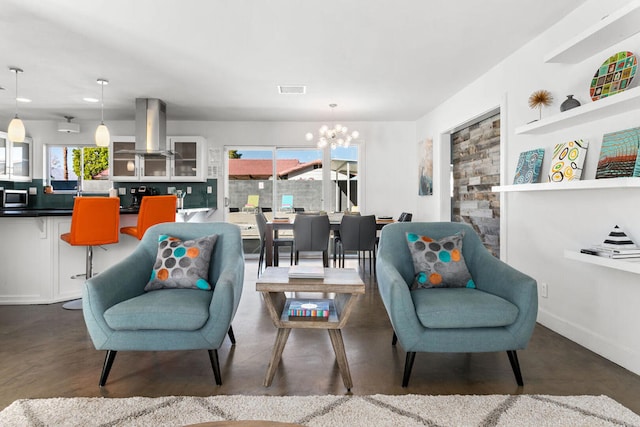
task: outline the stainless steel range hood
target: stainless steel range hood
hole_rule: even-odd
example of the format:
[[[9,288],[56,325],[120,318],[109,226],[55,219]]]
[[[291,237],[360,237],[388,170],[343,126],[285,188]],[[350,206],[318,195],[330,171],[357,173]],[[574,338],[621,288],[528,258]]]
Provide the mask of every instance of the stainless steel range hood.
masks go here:
[[[153,98],[137,98],[135,106],[135,150],[120,150],[118,153],[134,154],[144,156],[172,156],[174,153],[167,149],[166,140],[166,105],[162,100]]]

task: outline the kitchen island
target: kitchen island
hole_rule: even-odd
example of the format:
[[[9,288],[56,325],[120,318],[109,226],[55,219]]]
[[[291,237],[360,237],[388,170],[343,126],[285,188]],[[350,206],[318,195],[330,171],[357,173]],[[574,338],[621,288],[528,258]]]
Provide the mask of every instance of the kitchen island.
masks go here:
[[[12,209],[0,210],[0,235],[4,239],[0,253],[0,305],[17,304],[46,304],[75,299],[81,297],[84,279],[71,279],[71,276],[85,272],[85,258],[86,250],[84,246],[72,246],[61,240],[60,235],[70,231],[72,209]],[[94,271],[100,272],[128,256],[136,247],[139,241],[131,236],[121,234],[118,243],[104,246],[102,250],[94,248]],[[196,208],[177,210],[176,220],[180,222],[189,221],[206,221],[214,209]],[[134,209],[121,209],[120,227],[136,225],[138,211]]]

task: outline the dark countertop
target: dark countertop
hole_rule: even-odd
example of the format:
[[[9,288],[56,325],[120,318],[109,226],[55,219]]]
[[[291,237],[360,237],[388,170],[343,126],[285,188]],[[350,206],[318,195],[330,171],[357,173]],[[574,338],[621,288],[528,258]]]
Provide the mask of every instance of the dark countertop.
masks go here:
[[[15,208],[11,209],[0,209],[0,217],[30,217],[53,216],[72,216],[73,208],[41,208],[43,209],[28,208],[20,209]],[[138,214],[138,208],[120,208],[120,214]]]

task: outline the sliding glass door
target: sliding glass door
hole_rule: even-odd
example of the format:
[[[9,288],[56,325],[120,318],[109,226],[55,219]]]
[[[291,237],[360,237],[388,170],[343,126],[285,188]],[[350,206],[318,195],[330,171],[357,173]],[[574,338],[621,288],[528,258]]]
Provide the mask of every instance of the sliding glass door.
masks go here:
[[[304,147],[300,148],[254,147],[235,146],[225,148],[225,220],[240,225],[245,243],[245,253],[253,253],[256,245],[250,245],[247,241],[253,239],[259,243],[254,215],[262,211],[269,220],[276,216],[290,216],[300,212],[339,212],[351,209],[359,204],[358,146],[323,150]]]

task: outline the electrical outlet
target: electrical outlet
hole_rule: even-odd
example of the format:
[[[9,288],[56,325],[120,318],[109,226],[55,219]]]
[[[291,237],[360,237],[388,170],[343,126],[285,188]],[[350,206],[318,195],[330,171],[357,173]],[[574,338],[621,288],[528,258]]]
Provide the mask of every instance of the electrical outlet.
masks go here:
[[[126,195],[126,187],[119,187],[118,190],[118,194],[121,195]]]
[[[542,282],[540,287],[540,291],[541,297],[546,298],[548,297],[548,284],[544,282]]]
[[[212,194],[212,186],[207,186],[207,194]]]
[[[192,194],[192,187],[188,186],[186,188],[186,194]]]
[[[28,194],[31,195],[37,195],[37,187],[29,187],[28,190]]]

